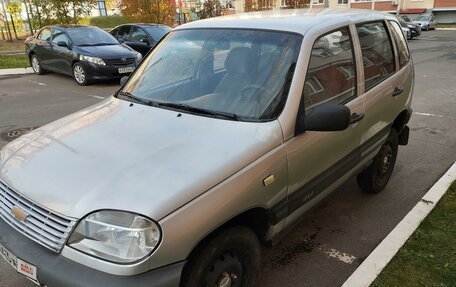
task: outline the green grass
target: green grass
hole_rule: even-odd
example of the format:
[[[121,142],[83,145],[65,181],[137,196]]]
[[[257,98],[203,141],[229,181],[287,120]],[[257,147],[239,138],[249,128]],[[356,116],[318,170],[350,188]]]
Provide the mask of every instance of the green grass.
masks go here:
[[[456,28],[456,24],[437,24],[436,27],[439,28]],[[456,286],[456,283],[455,284]]]
[[[24,68],[29,66],[29,62],[26,56],[27,55],[0,55],[0,69],[11,68]]]
[[[456,182],[454,182],[447,192],[427,218],[423,222],[373,283],[370,287],[389,287],[394,286],[407,287],[432,286],[445,287],[456,286]]]

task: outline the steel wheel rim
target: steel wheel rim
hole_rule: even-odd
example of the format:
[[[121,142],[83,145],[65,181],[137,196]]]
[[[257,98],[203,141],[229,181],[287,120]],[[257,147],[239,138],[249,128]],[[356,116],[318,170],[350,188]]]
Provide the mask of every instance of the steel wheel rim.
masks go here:
[[[39,72],[40,66],[37,58],[36,57],[32,57],[32,66],[33,70],[37,73]]]
[[[85,74],[83,68],[80,66],[78,65],[74,67],[74,76],[77,82],[79,83],[83,83],[85,80]]]

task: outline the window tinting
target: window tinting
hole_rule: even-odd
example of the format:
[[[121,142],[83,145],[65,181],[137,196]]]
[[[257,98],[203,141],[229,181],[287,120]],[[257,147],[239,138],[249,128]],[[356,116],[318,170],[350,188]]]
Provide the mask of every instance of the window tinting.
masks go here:
[[[395,72],[395,64],[392,47],[392,44],[386,30],[385,23],[381,22],[377,22],[373,23],[368,23],[357,25],[357,31],[360,41],[362,52],[364,66],[365,86],[366,91],[370,89],[387,78]]]
[[[320,103],[326,102],[343,103],[356,95],[356,71],[349,29],[345,28],[320,37],[315,43],[312,50],[309,66],[303,92],[304,102],[306,109]]]
[[[68,39],[64,32],[59,30],[54,30],[54,33],[52,42],[55,44],[62,41],[62,42],[66,42],[68,45]]]
[[[398,50],[399,58],[399,62],[400,68],[404,67],[409,61],[410,55],[409,57],[409,52],[407,46],[406,41],[400,27],[399,26],[396,22],[392,21],[390,21],[391,24],[393,29],[392,30],[392,34],[397,46]]]
[[[148,37],[145,31],[142,29],[138,27],[133,27],[133,30],[131,34],[130,39],[132,41],[138,41],[138,42],[142,39],[148,39]]]
[[[46,41],[50,41],[51,39],[51,29],[47,28],[44,28],[40,33],[38,37],[38,39]]]

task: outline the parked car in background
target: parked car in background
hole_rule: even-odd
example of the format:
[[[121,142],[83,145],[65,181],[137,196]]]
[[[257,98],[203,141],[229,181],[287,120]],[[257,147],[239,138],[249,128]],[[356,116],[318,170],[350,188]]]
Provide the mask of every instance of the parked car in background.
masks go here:
[[[128,46],[120,43],[112,36],[107,32],[97,27],[78,25],[62,25],[58,26],[48,26],[43,28],[33,36],[28,37],[25,42],[26,53],[30,61],[32,67],[35,73],[40,75],[50,71],[71,75],[79,85],[86,85],[95,80],[110,79],[115,79],[120,78],[131,73],[142,59],[142,55]]]
[[[274,245],[314,206],[349,179],[356,176],[360,189],[368,193],[378,193],[384,190],[394,171],[399,146],[408,144],[414,77],[414,70],[407,44],[396,18],[379,12],[337,8],[269,11],[241,14],[188,23],[174,29],[148,55],[118,91],[102,102],[35,130],[5,146],[0,155],[0,253],[13,268],[40,286],[57,287],[107,286],[162,287],[257,287],[261,264],[261,244]]]
[[[409,39],[420,36],[421,34],[421,27],[417,24],[409,22],[405,22],[402,18],[398,18],[398,20],[402,28],[405,28],[409,30],[407,39]]]
[[[398,17],[404,21],[408,23],[411,22],[412,22],[410,18],[406,15],[400,15],[396,16]]]
[[[403,33],[407,40],[410,40],[412,38],[411,34],[411,30],[406,26],[402,26],[401,24],[401,29]]]
[[[171,27],[165,25],[153,24],[126,24],[115,27],[110,33],[112,35],[121,42],[129,46],[139,52],[144,56],[160,41],[162,37],[168,33],[171,29]]]
[[[412,22],[420,26],[422,30],[426,30],[427,31],[431,29],[435,29],[436,25],[436,21],[434,15],[433,14],[429,14],[425,15],[422,15],[416,20]]]

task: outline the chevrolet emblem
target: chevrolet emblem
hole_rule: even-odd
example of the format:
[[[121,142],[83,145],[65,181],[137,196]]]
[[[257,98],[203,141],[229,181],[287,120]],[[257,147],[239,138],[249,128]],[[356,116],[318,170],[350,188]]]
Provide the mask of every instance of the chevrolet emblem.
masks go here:
[[[22,209],[20,207],[14,206],[11,210],[11,212],[10,213],[18,220],[22,222],[26,222],[25,221],[29,215]]]

